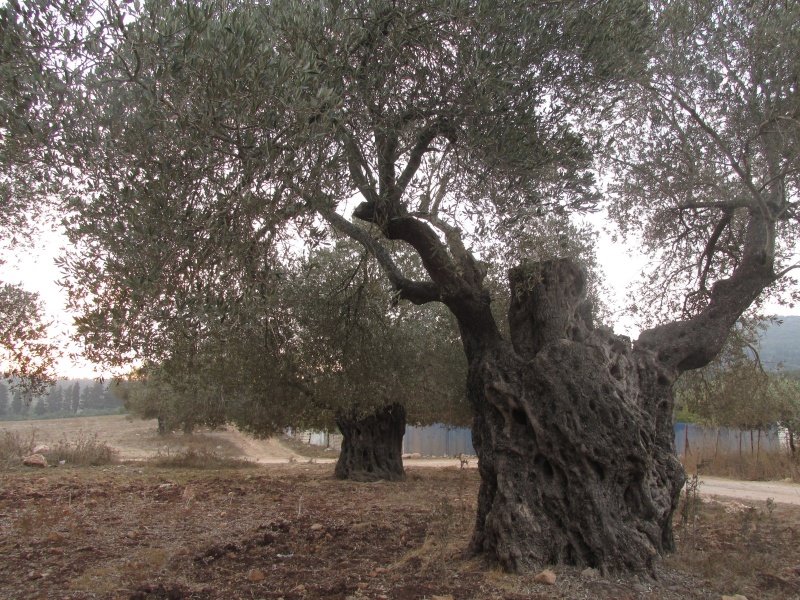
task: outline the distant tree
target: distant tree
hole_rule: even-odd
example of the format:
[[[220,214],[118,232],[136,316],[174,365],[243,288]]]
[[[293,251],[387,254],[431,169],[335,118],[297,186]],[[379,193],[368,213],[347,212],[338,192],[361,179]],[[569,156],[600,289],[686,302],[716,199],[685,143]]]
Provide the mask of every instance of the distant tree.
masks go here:
[[[0,380],[0,416],[7,415],[9,410],[10,410],[8,389],[4,383]]]
[[[49,412],[47,403],[46,396],[39,396],[34,402],[33,409],[34,415],[41,416]]]
[[[779,408],[778,425],[785,430],[788,445],[791,453],[796,456],[800,442],[800,379],[797,372],[785,374],[772,374],[770,384]]]
[[[68,400],[68,409],[73,413],[78,413],[80,409],[81,390],[79,381],[75,381],[70,389],[69,394],[65,400]]]
[[[88,387],[84,388],[81,395],[80,404],[82,410],[100,410],[104,408],[105,389],[105,385],[101,380],[96,380]]]
[[[65,410],[65,402],[63,389],[58,385],[52,387],[44,399],[47,405],[47,412],[52,413],[60,413]]]
[[[23,394],[21,390],[17,389],[18,390],[14,390],[11,405],[11,410],[13,414],[18,415],[25,415],[28,410],[28,405],[23,397]]]
[[[471,420],[465,389],[466,364],[453,318],[443,307],[434,305],[418,307],[396,301],[378,266],[360,246],[347,239],[340,239],[331,247],[312,251],[300,265],[282,301],[291,306],[296,326],[296,358],[306,376],[303,381],[310,395],[309,402],[321,419],[334,420],[343,437],[342,448],[335,472],[337,477],[359,479],[395,479],[403,476],[401,451],[406,422],[429,424],[437,421],[464,426]],[[404,269],[422,271],[421,266],[414,266],[413,256],[405,256]]]
[[[191,374],[171,372],[159,365],[145,365],[133,371],[127,378],[114,380],[110,385],[111,392],[121,401],[126,410],[132,415],[145,420],[157,419],[158,433],[162,435],[177,429],[189,434],[198,426],[216,427],[225,423],[227,419],[224,403],[225,393],[221,386],[210,384],[204,385]]]

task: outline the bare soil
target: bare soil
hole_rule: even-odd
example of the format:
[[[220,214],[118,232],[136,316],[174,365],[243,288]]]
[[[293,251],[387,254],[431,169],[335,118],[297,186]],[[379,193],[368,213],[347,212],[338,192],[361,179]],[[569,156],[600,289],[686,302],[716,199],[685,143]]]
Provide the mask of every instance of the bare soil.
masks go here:
[[[553,587],[534,582],[535,574],[509,575],[465,554],[474,517],[479,479],[475,469],[409,467],[406,481],[394,483],[357,483],[334,480],[332,464],[308,463],[294,455],[275,457],[265,450],[261,460],[282,460],[244,469],[162,469],[143,460],[105,467],[17,469],[0,472],[0,598],[152,598],[377,599],[420,600],[441,596],[461,599],[586,598],[609,599],[720,599],[723,594],[743,594],[749,599],[800,598],[800,508],[771,502],[705,501],[689,493],[675,520],[679,551],[665,560],[656,581],[646,577],[586,576],[576,568],[552,567],[558,578]],[[124,418],[102,417],[102,437],[113,446],[126,448],[144,458],[163,452],[163,441],[135,422],[127,433]],[[206,442],[246,457],[232,432],[204,433]],[[82,432],[91,434],[91,425],[84,423]],[[175,445],[185,436],[173,436]]]

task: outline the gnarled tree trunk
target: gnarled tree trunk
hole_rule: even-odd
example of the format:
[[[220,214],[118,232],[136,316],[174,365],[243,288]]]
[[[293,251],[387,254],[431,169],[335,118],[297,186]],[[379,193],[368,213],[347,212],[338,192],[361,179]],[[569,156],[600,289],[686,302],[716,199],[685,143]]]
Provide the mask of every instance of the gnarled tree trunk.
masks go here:
[[[672,385],[677,373],[664,370],[651,353],[632,350],[629,341],[604,329],[593,329],[584,296],[584,273],[570,261],[551,261],[540,266],[541,272],[513,270],[510,321],[513,345],[503,341],[484,348],[471,357],[468,390],[474,412],[473,435],[482,480],[476,527],[471,543],[472,550],[498,560],[505,568],[516,570],[553,563],[566,563],[596,567],[604,571],[650,570],[658,556],[673,548],[671,523],[685,475],[675,455],[672,421]]]
[[[360,481],[391,480],[399,480],[405,477],[402,459],[402,440],[405,432],[406,420],[406,410],[401,404],[392,404],[364,417],[359,415],[355,409],[339,412],[336,417],[336,423],[343,437],[340,455],[335,468],[335,476],[340,479],[348,479]]]
[[[401,200],[406,187],[436,137],[442,135],[437,126],[421,130],[401,175],[396,178],[395,161],[400,137],[391,133],[376,137],[380,179],[377,187],[362,172],[363,155],[350,148],[351,175],[366,199],[352,212],[354,217],[377,226],[387,240],[403,240],[419,254],[429,280],[407,279],[388,251],[367,232],[330,210],[320,213],[337,229],[362,243],[379,261],[400,298],[418,304],[443,302],[457,319],[468,364],[467,390],[473,413],[473,442],[478,453],[481,484],[472,549],[514,571],[556,562],[595,566],[604,571],[650,570],[660,554],[673,549],[671,521],[685,476],[675,455],[672,424],[673,384],[682,371],[703,367],[719,353],[734,323],[763,290],[781,276],[774,271],[776,218],[780,211],[760,196],[748,211],[742,250],[728,279],[718,279],[706,294],[707,303],[691,318],[668,323],[643,332],[635,344],[604,329],[594,329],[584,297],[585,277],[582,270],[566,259],[512,271],[511,342],[504,341],[490,308],[491,298],[484,284],[486,269],[465,246],[459,230],[433,214],[410,214]],[[702,257],[711,257],[716,242],[713,236]]]

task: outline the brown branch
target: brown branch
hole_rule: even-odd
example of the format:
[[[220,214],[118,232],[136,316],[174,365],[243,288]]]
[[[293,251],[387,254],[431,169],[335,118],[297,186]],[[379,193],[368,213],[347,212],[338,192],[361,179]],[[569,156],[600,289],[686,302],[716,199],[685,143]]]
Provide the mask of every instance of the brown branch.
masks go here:
[[[716,250],[716,245],[725,228],[731,223],[732,214],[730,211],[725,211],[722,218],[717,224],[708,241],[701,256],[701,262],[705,256],[705,265],[700,275],[700,285],[701,289],[705,289],[707,276],[711,266],[713,257]]]
[[[431,142],[440,135],[445,135],[451,143],[455,143],[456,139],[456,135],[452,126],[445,120],[439,120],[421,131],[418,136],[415,144],[410,153],[408,162],[397,182],[394,192],[397,195],[392,198],[393,201],[399,201],[408,185],[420,167],[424,154],[429,151]]]
[[[436,283],[428,281],[414,281],[405,277],[384,246],[370,236],[368,232],[349,221],[331,209],[323,209],[318,212],[327,222],[337,230],[362,244],[369,253],[374,256],[389,279],[393,287],[398,293],[400,298],[419,305],[435,301],[441,301],[441,295],[439,287]]]
[[[676,373],[703,367],[719,353],[733,326],[740,316],[765,289],[777,280],[773,267],[774,257],[764,250],[767,240],[774,235],[775,222],[767,220],[760,211],[752,210],[747,224],[743,257],[728,279],[718,280],[712,287],[708,305],[696,316],[687,320],[671,322],[642,332],[635,345],[637,351],[653,352],[666,368]]]

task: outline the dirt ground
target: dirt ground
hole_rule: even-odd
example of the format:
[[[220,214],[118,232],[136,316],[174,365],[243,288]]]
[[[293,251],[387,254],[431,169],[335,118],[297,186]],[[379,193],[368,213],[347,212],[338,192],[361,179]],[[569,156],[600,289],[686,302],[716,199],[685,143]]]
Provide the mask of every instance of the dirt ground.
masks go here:
[[[476,469],[409,467],[406,481],[395,483],[358,483],[334,480],[332,463],[309,463],[284,448],[286,458],[272,455],[278,449],[253,441],[264,452],[261,464],[231,469],[160,469],[144,460],[105,467],[14,469],[0,472],[0,598],[58,598],[74,600],[93,598],[216,598],[432,600],[437,596],[455,600],[544,598],[651,599],[720,599],[723,594],[769,599],[800,598],[800,508],[771,502],[705,501],[691,493],[674,519],[679,550],[665,560],[656,580],[645,577],[598,577],[573,568],[553,567],[558,579],[552,587],[534,582],[534,574],[510,575],[466,555],[479,481]],[[157,438],[144,423],[125,424],[124,418],[103,416],[101,437],[114,446],[141,453],[140,458],[175,450],[184,437]],[[213,432],[202,442],[230,455],[253,455],[254,448],[237,446],[236,432]],[[83,423],[82,435],[91,434],[92,424]],[[54,432],[39,431],[41,442]],[[65,420],[58,432],[67,432]]]

